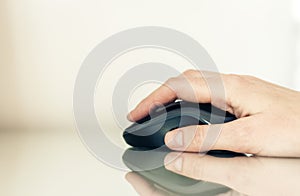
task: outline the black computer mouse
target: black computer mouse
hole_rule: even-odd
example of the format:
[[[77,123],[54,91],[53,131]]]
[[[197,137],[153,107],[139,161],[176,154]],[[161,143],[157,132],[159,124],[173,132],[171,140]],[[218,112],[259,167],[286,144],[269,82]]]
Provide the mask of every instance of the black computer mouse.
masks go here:
[[[123,138],[125,139],[126,143],[134,147],[139,147],[156,148],[160,147],[164,145],[164,137],[166,133],[172,130],[177,128],[191,125],[206,124],[217,124],[224,123],[237,119],[234,115],[215,107],[210,104],[206,103],[205,104],[188,102],[184,101],[177,101],[167,105],[163,107],[159,107],[150,112],[150,114],[142,119],[134,123],[123,131]]]

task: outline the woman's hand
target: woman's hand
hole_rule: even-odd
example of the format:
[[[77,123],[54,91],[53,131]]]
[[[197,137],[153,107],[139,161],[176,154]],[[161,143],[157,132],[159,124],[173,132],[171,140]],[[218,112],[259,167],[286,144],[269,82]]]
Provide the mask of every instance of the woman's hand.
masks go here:
[[[300,157],[300,93],[286,88],[275,85],[251,76],[223,74],[208,72],[202,75],[200,71],[192,70],[188,70],[179,76],[168,80],[160,87],[139,103],[135,109],[128,114],[128,119],[132,121],[136,121],[147,115],[154,106],[171,102],[177,99],[202,103],[211,103],[216,106],[226,110],[231,113],[235,114],[238,119],[234,121],[220,125],[198,125],[179,128],[167,133],[165,137],[165,142],[170,149],[197,152],[201,151],[201,146],[205,138],[209,126],[221,126],[221,132],[211,149],[220,149],[266,156],[283,156]],[[216,96],[212,98],[210,87],[216,81],[221,78],[223,83],[226,96],[218,95],[218,92],[213,92]],[[188,143],[185,138],[193,138]]]

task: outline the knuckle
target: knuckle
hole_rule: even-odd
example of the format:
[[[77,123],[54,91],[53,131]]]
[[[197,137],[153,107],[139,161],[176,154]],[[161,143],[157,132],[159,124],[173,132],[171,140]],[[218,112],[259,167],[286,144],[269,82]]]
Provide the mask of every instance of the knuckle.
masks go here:
[[[201,145],[202,145],[206,135],[205,134],[204,130],[202,126],[197,126],[195,129],[194,137],[192,141],[192,145],[196,151],[200,151]]]
[[[244,76],[239,75],[235,74],[226,74],[223,76],[223,80],[225,87],[225,88],[227,92],[226,100],[230,105],[234,102],[236,102],[236,100],[233,100],[236,95],[240,93],[241,93],[241,89],[243,90],[247,85],[247,81]]]
[[[229,86],[235,85],[236,87],[236,84],[241,84],[245,81],[244,76],[239,75],[235,74],[227,74],[225,78],[226,82],[227,82],[231,85]]]
[[[254,131],[252,126],[247,124],[245,125],[240,125],[240,127],[236,133],[236,139],[237,141],[233,143],[237,144],[236,146],[236,150],[239,152],[248,153],[252,153],[254,152],[256,147],[253,144],[256,139],[255,138],[256,136],[255,131]]]
[[[168,79],[163,85],[170,89],[177,95],[179,90],[178,89],[180,85],[179,86],[180,81],[179,81],[178,77],[172,77]]]
[[[171,77],[168,79],[167,80],[165,83],[165,85],[170,86],[174,86],[174,85],[177,81],[177,77]]]
[[[197,71],[198,70],[191,69],[187,69],[189,70],[185,70],[182,74],[184,76],[190,76],[194,75]]]
[[[234,88],[238,87],[251,85],[252,82],[257,80],[258,79],[254,76],[248,75],[229,74],[226,74],[224,78],[225,82],[231,86],[236,87]]]
[[[239,136],[238,135],[239,139],[237,147],[236,145],[236,150],[237,152],[248,153],[251,149],[251,143],[250,141],[252,141],[246,136],[250,134],[238,134]]]

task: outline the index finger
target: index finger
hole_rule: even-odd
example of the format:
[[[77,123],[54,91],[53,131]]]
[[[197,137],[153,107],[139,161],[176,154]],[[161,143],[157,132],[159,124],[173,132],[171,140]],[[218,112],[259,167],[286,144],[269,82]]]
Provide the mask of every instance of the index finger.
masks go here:
[[[149,114],[150,110],[157,106],[166,104],[173,101],[177,98],[177,94],[176,93],[166,82],[144,99],[127,115],[127,119],[131,121],[136,121]]]

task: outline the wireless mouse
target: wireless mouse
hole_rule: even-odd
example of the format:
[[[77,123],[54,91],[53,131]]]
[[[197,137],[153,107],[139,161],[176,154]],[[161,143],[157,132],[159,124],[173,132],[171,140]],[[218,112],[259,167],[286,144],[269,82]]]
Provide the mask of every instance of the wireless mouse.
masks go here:
[[[192,125],[219,124],[229,122],[236,119],[234,115],[215,107],[210,104],[206,103],[195,103],[183,101],[177,101],[167,105],[163,107],[159,107],[151,111],[149,115],[134,123],[123,131],[123,138],[125,139],[126,143],[134,147],[145,147],[154,149],[160,147],[164,145],[164,137],[166,133],[175,129],[181,127]]]

